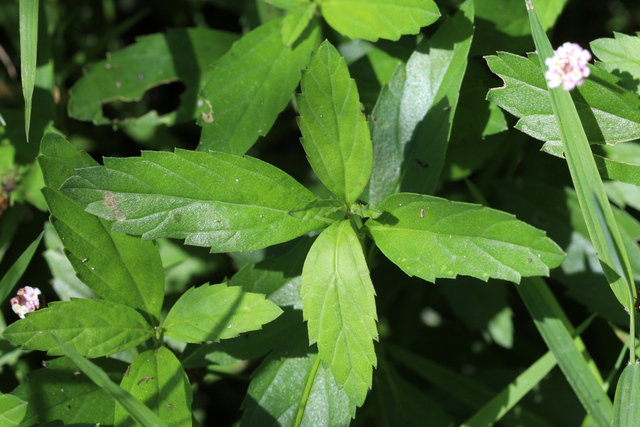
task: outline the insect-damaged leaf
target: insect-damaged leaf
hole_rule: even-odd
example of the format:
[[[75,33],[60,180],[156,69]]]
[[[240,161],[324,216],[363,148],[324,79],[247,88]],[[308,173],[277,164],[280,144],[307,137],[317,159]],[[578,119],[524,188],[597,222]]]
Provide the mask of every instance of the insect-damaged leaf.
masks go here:
[[[82,168],[62,186],[63,193],[87,206],[87,211],[112,222],[113,230],[141,236],[145,240],[166,237],[184,239],[187,245],[211,246],[213,252],[251,251],[287,241],[313,230],[325,227],[326,223],[314,220],[307,221],[292,217],[288,212],[303,201],[314,199],[313,194],[284,172],[260,160],[217,152],[198,152],[177,149],[175,153],[144,151],[141,157],[123,158],[104,158],[105,166]]]
[[[205,110],[201,115],[198,122],[203,126],[199,150],[213,150],[242,155],[257,141],[258,137],[266,135],[277,117],[290,101],[292,95],[300,80],[300,70],[307,65],[311,52],[319,43],[320,31],[316,20],[312,20],[293,45],[287,47],[282,39],[281,32],[282,19],[275,19],[255,29],[241,38],[224,56],[217,61],[213,73],[201,92],[201,99]]]
[[[107,59],[90,67],[85,74],[71,89],[71,96],[68,106],[69,116],[79,120],[91,121],[96,124],[108,124],[112,121],[103,114],[102,105],[115,100],[130,101],[140,100],[145,92],[153,87],[175,81],[183,82],[187,90],[181,95],[181,104],[177,110],[157,118],[158,122],[169,125],[195,119],[200,112],[207,109],[197,105],[197,95],[211,75],[214,61],[225,53],[238,38],[235,34],[222,31],[201,28],[171,29],[165,34],[155,34],[139,37],[135,43],[109,55]]]

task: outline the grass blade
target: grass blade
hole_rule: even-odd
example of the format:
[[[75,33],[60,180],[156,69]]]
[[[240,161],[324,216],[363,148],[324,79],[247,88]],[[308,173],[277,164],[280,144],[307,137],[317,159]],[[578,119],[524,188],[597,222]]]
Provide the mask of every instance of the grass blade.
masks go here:
[[[589,365],[583,354],[583,350],[574,342],[570,332],[572,328],[559,304],[543,280],[539,277],[523,279],[521,285],[516,287],[534,320],[536,326],[545,342],[556,358],[557,362],[575,393],[585,409],[600,426],[609,426],[613,413],[613,408],[609,398],[603,389],[602,382],[598,372],[594,370],[596,365]]]
[[[640,406],[638,403],[638,396],[640,393],[640,364],[631,364],[626,366],[619,380],[615,396],[613,427],[621,427],[635,425],[640,418]]]
[[[27,143],[29,140],[29,133],[32,104],[32,99],[35,85],[37,58],[39,0],[20,0],[19,9],[20,44],[21,64],[21,73],[23,90],[23,94],[25,101],[25,130]]]
[[[28,248],[26,249],[9,269],[0,281],[0,304],[5,300],[24,273],[32,258],[45,232],[42,232],[36,240],[30,244]]]
[[[97,385],[104,390],[116,400],[119,404],[123,406],[126,410],[140,425],[147,426],[167,426],[150,409],[118,385],[112,382],[104,371],[96,365],[86,359],[79,353],[71,347],[53,335],[52,335],[63,350],[84,373]]]
[[[548,89],[552,106],[560,132],[563,148],[579,201],[592,242],[596,250],[606,278],[619,301],[633,314],[635,287],[628,257],[592,153],[578,114],[570,94],[560,88]],[[526,0],[534,41],[540,57],[540,63],[544,64],[546,58],[553,56],[552,48],[533,6],[532,0]],[[630,315],[630,330],[632,341],[635,333],[635,317]],[[630,349],[630,361],[635,364],[635,357]],[[620,265],[616,269],[616,262]],[[606,241],[609,236],[609,245]],[[633,341],[630,348],[634,347]]]

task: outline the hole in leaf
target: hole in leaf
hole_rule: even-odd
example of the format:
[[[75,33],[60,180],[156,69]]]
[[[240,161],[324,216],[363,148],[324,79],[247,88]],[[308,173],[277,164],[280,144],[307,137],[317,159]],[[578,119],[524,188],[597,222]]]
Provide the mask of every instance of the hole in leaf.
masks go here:
[[[105,117],[113,121],[121,121],[129,119],[134,119],[142,116],[153,110],[157,111],[159,116],[167,114],[178,109],[180,105],[182,95],[186,90],[186,86],[181,81],[176,81],[151,88],[146,91],[140,101],[126,101],[116,100],[108,102],[102,105],[102,110]]]

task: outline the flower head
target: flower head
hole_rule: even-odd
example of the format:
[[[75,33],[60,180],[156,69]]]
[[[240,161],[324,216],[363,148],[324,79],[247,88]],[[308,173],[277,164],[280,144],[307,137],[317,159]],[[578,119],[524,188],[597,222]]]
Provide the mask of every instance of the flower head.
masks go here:
[[[41,296],[41,292],[38,288],[34,288],[27,286],[18,290],[17,296],[11,299],[12,310],[21,318],[25,318],[26,313],[35,311],[40,308],[39,294]]]
[[[590,70],[586,64],[591,60],[591,55],[589,51],[581,48],[578,44],[566,42],[554,52],[554,56],[545,60],[548,69],[545,74],[549,88],[554,88],[562,85],[563,89],[568,91],[573,90],[576,86],[580,86],[584,83],[584,79],[590,75]]]

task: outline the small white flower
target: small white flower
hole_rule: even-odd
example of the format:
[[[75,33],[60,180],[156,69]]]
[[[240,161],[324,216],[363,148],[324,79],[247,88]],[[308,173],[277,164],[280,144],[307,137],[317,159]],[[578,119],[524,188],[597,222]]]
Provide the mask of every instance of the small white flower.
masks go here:
[[[27,286],[17,291],[17,296],[11,299],[12,310],[21,318],[25,318],[26,313],[35,311],[40,308],[40,303],[38,295],[41,295],[41,290]]]
[[[584,83],[584,79],[590,75],[590,70],[586,64],[592,59],[590,52],[574,43],[566,42],[554,52],[554,56],[545,60],[548,69],[545,74],[549,88],[554,88],[559,86],[568,91],[573,90],[576,86],[580,86]]]

